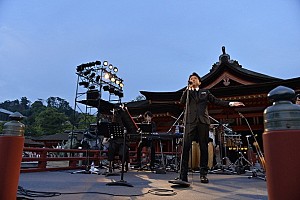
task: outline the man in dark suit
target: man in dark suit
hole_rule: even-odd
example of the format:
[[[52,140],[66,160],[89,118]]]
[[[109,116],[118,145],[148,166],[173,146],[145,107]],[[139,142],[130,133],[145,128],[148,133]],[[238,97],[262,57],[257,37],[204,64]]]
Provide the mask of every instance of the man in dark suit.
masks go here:
[[[210,121],[208,111],[208,103],[210,103],[221,106],[244,106],[243,102],[235,102],[223,101],[217,98],[211,94],[209,90],[205,89],[200,89],[199,87],[201,84],[201,79],[199,75],[194,72],[189,77],[189,84],[187,88],[183,93],[181,99],[181,103],[186,105],[184,118],[185,128],[183,142],[183,146],[181,163],[180,176],[180,180],[188,182],[187,173],[188,175],[188,170],[189,152],[191,148],[192,141],[197,141],[200,145],[200,179],[202,183],[208,183],[209,181],[207,177],[208,169],[208,151],[209,133]]]

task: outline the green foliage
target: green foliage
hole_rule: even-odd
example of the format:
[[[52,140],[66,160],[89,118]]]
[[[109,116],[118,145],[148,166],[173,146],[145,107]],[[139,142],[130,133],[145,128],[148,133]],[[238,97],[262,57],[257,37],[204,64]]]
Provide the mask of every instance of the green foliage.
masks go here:
[[[0,103],[0,108],[2,108],[14,112],[19,112],[26,117],[21,121],[26,125],[25,135],[30,136],[35,136],[47,134],[53,134],[62,132],[67,129],[71,130],[74,124],[81,124],[80,128],[84,128],[87,126],[83,122],[89,121],[96,122],[96,117],[87,115],[80,113],[76,113],[76,121],[74,121],[74,110],[70,107],[69,102],[61,98],[57,97],[50,97],[45,101],[40,99],[32,103],[25,97],[22,97],[20,101],[19,100],[7,101]],[[0,123],[0,132],[2,131],[4,123]],[[42,104],[46,101],[46,105]]]
[[[54,108],[48,107],[37,115],[35,119],[35,124],[38,132],[49,135],[62,132],[66,129],[66,123],[68,120],[67,116],[63,113],[58,112],[58,110]]]
[[[86,129],[89,125],[97,122],[97,116],[80,113],[74,111],[66,100],[59,97],[50,97],[46,100],[40,99],[32,103],[26,97],[22,97],[20,100],[6,101],[0,104],[0,108],[2,108],[14,112],[19,112],[26,117],[21,121],[26,125],[25,136],[36,136],[52,134],[61,133],[67,130],[71,130],[74,123],[75,129]],[[4,123],[0,124],[0,132],[2,131]]]
[[[19,100],[16,100],[12,101],[6,101],[0,104],[0,107],[4,109],[8,110],[12,112],[20,111],[20,104]]]
[[[79,129],[86,129],[84,128],[88,127],[89,124],[93,124],[97,123],[97,119],[96,116],[84,114],[80,114],[78,118],[78,122],[76,128]]]

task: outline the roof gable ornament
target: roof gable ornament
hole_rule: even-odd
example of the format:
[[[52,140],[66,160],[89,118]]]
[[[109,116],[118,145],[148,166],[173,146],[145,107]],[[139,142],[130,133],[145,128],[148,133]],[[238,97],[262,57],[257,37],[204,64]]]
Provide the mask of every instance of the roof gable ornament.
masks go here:
[[[242,68],[242,67],[238,62],[237,60],[232,60],[230,59],[230,55],[226,53],[225,46],[222,46],[222,53],[219,57],[219,61],[213,64],[211,69],[209,70],[211,71],[215,70],[222,64],[232,64],[236,67]]]
[[[230,79],[228,77],[224,77],[226,78],[223,78],[223,82],[224,86],[229,86],[230,84]]]
[[[222,53],[219,57],[219,63],[223,63],[221,62],[225,63],[229,63],[230,61],[230,55],[226,54],[225,47],[226,46],[222,46],[222,51],[223,55]]]

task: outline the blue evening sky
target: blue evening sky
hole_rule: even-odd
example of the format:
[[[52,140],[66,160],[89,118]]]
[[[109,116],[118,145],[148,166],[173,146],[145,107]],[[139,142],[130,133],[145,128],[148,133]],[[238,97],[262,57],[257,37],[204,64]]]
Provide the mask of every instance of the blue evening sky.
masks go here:
[[[221,47],[226,45],[226,51],[233,60],[238,60],[241,65],[247,69],[272,76],[285,79],[299,77],[300,71],[300,0],[294,0],[183,0],[54,0],[0,0],[0,101],[19,99],[24,96],[33,102],[39,99],[46,99],[51,96],[64,98],[74,106],[77,77],[75,73],[78,64],[99,60],[106,60],[119,68],[118,76],[124,79],[124,95],[123,102],[131,101],[139,95],[141,90],[152,91],[175,91],[185,86],[189,75],[195,71],[201,76],[207,74],[222,52]]]

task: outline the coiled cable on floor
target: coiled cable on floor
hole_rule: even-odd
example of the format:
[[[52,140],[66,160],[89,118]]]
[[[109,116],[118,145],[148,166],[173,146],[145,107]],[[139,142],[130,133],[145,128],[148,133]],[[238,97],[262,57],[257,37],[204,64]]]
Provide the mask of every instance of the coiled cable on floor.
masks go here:
[[[177,194],[174,190],[168,189],[151,189],[147,192],[154,195],[163,196],[173,196]]]

